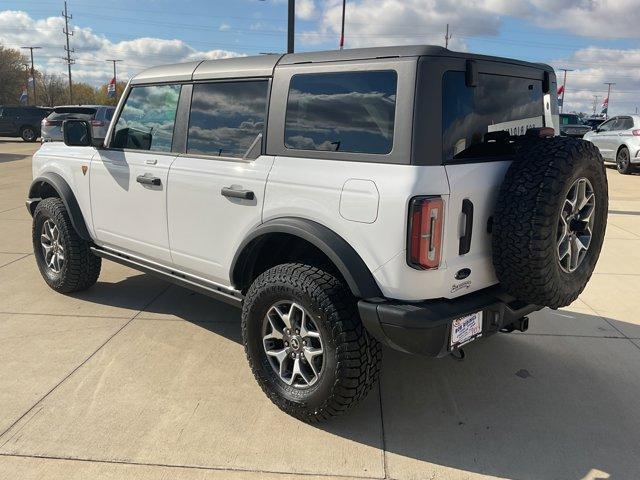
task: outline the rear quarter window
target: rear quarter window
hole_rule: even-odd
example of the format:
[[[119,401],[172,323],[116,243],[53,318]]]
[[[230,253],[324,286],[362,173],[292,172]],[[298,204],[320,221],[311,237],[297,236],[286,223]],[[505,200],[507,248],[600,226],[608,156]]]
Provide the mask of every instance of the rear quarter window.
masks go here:
[[[447,71],[443,76],[442,95],[443,161],[449,161],[482,156],[490,157],[514,153],[508,143],[500,142],[485,142],[485,134],[492,132],[506,131],[510,135],[523,135],[528,128],[543,127],[543,97],[541,81],[524,78],[489,74],[479,74],[477,87],[466,87],[464,71]]]
[[[291,79],[286,111],[285,130],[285,147],[291,149],[379,154],[388,154],[393,148],[397,78],[396,71],[379,71],[305,74],[294,75]]]

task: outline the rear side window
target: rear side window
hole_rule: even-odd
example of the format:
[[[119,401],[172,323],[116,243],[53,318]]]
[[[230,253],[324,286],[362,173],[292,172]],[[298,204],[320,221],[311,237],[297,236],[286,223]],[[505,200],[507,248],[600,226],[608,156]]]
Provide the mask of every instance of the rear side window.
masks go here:
[[[617,129],[621,130],[625,130],[632,129],[634,126],[633,121],[631,117],[622,117],[619,124],[617,125]]]
[[[368,71],[362,72],[307,74],[294,75],[291,80],[287,106],[285,126],[285,146],[290,149],[332,151],[377,154],[388,154],[393,149],[393,142],[397,81],[396,71]]]
[[[224,82],[194,85],[188,131],[187,153],[195,154],[241,158],[246,156],[252,146],[264,129],[268,86],[268,81],[256,81]]]
[[[467,87],[465,83],[465,72],[449,71],[443,75],[442,108],[443,150],[443,161],[448,161],[473,157],[512,154],[512,149],[504,135],[500,137],[503,141],[485,138],[486,133],[497,132],[505,132],[509,135],[522,135],[530,128],[543,126],[543,105],[542,82],[538,80],[488,74],[479,74],[477,87]]]
[[[175,119],[181,85],[151,85],[132,88],[127,98],[115,128],[111,147],[139,150],[149,150],[171,152]]]

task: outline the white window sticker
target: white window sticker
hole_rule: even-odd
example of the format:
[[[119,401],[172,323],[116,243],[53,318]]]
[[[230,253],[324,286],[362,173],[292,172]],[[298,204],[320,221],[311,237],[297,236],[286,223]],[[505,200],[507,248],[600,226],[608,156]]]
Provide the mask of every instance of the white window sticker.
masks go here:
[[[492,132],[505,130],[509,132],[509,134],[514,136],[519,135],[524,135],[527,129],[531,128],[542,127],[543,125],[543,116],[533,117],[494,124],[488,126],[488,132]]]

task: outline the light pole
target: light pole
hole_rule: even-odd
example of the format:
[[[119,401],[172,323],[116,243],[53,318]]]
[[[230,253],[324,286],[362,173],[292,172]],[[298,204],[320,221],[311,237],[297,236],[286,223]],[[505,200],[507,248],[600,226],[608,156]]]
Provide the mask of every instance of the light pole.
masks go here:
[[[606,116],[608,119],[608,111],[610,103],[610,97],[611,89],[612,85],[615,85],[615,82],[604,82],[604,84],[608,85],[608,91],[606,101],[607,106],[606,107]]]
[[[295,0],[288,0],[288,23],[287,46],[287,53],[294,53],[294,49],[295,21]]]
[[[574,70],[570,69],[561,68],[560,70],[563,70],[564,72],[563,87],[562,92],[562,96],[560,108],[560,113],[563,113],[564,101],[566,86],[567,72],[572,71]]]
[[[340,44],[339,46],[341,51],[344,47],[344,39],[345,21],[346,1],[347,0],[343,0],[342,5],[342,11],[341,30]]]
[[[33,89],[33,104],[36,105],[37,103],[36,85],[36,81],[34,71],[34,63],[33,50],[36,49],[40,49],[43,47],[37,46],[23,46],[20,48],[25,49],[30,49],[31,69],[30,67],[31,76],[33,84],[32,83]]]
[[[116,64],[117,62],[121,62],[123,60],[117,59],[107,59],[109,60],[105,60],[105,61],[114,63],[113,64],[113,70],[114,90],[114,98],[117,98],[117,85],[116,68]]]

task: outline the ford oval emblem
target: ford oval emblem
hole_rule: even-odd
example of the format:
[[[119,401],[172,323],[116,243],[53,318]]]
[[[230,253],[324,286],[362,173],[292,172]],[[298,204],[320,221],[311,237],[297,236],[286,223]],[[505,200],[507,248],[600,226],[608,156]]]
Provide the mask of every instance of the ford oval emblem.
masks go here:
[[[470,275],[471,271],[469,268],[462,268],[464,269],[460,269],[455,275],[455,277],[457,280],[461,280],[466,278]]]

